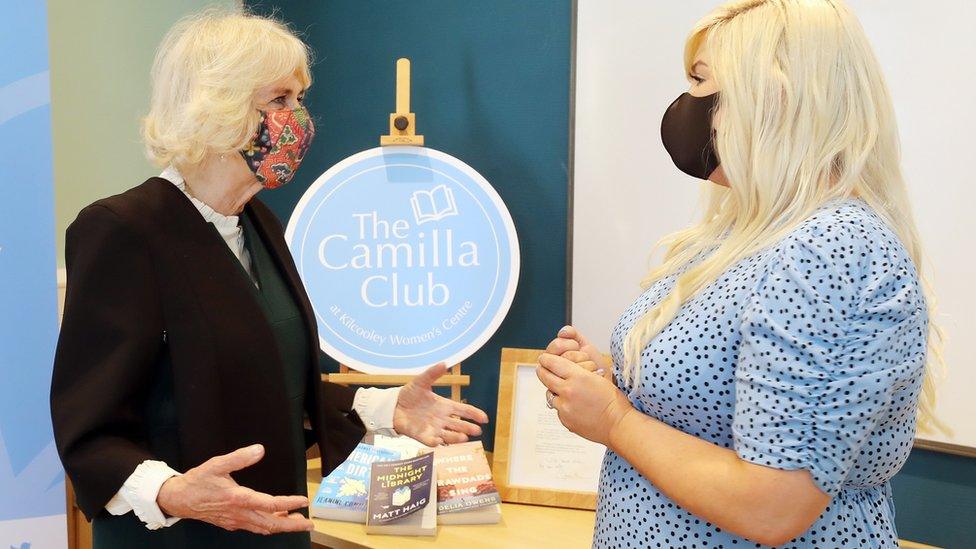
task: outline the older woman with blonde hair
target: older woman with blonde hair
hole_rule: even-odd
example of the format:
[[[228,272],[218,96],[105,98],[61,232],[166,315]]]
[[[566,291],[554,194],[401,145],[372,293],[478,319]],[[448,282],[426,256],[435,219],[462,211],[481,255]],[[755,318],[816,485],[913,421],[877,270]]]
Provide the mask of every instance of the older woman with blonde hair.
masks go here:
[[[447,368],[436,364],[402,389],[352,389],[321,382],[314,315],[283,237],[281,223],[254,195],[289,182],[308,150],[315,130],[312,116],[302,102],[311,80],[308,49],[292,32],[276,21],[235,11],[209,11],[181,20],[163,40],[152,69],[152,99],[142,130],[149,157],[166,170],[136,187],[85,207],[66,232],[67,294],[54,371],[51,400],[56,441],[82,510],[93,522],[95,547],[309,547],[311,523],[307,517],[305,453],[311,443],[320,446],[324,473],[341,463],[368,430],[405,434],[431,445],[467,440],[487,418],[481,410],[434,395],[430,386]]]
[[[571,326],[563,329],[542,357],[537,372],[550,391],[548,398],[569,430],[608,446],[601,474],[594,547],[743,547],[757,544],[799,548],[898,547],[889,481],[910,454],[917,417],[922,427],[934,426],[932,377],[939,362],[938,337],[929,337],[929,307],[919,271],[922,253],[901,171],[894,111],[880,67],[857,20],[842,0],[741,0],[724,4],[700,22],[687,42],[684,67],[691,87],[666,110],[662,125],[663,144],[680,170],[712,183],[709,204],[700,224],[669,236],[666,260],[644,280],[644,294],[624,312],[611,337],[612,365]],[[602,368],[610,378],[593,373]]]

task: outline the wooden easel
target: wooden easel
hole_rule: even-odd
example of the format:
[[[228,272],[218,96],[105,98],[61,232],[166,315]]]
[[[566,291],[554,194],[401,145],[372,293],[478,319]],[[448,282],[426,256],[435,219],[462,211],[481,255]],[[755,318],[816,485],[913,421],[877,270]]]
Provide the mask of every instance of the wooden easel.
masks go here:
[[[380,136],[380,146],[408,145],[424,146],[424,136],[415,134],[416,118],[415,113],[410,112],[410,60],[406,58],[399,58],[396,63],[397,76],[396,89],[396,112],[389,114],[389,134]]]
[[[400,386],[410,382],[416,376],[410,375],[388,374],[368,374],[353,369],[343,364],[340,364],[338,373],[322,374],[323,381],[345,385],[361,385]],[[433,386],[451,386],[451,399],[462,403],[461,388],[470,385],[470,376],[462,373],[460,364],[456,364],[450,368],[448,373],[437,380]]]
[[[396,63],[396,112],[389,114],[389,134],[380,136],[380,146],[424,146],[424,136],[416,134],[416,114],[410,111],[410,60],[405,58],[399,58]],[[407,384],[416,376],[408,375],[374,375],[357,371],[341,363],[340,372],[332,374],[323,374],[322,380],[343,385],[365,385],[395,386]],[[461,388],[470,385],[470,376],[462,374],[460,363],[450,367],[450,372],[434,382],[434,386],[451,386],[451,400],[462,402]]]

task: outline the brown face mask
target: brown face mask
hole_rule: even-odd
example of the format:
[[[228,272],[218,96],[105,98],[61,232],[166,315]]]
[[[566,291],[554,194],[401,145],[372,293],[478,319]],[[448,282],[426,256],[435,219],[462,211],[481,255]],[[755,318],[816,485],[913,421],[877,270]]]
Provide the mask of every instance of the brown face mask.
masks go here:
[[[718,93],[702,97],[693,96],[685,92],[669,106],[663,117],[661,131],[663,143],[676,166],[684,173],[706,181],[720,164],[713,142],[712,118],[718,99]]]

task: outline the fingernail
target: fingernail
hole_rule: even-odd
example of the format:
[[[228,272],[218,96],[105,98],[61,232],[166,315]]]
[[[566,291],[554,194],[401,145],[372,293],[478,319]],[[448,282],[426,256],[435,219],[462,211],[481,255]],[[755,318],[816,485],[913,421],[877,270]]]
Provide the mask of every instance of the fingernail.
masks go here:
[[[259,456],[263,451],[263,447],[259,444],[255,445],[253,445],[250,449],[250,453],[254,456]]]
[[[559,330],[558,335],[565,335],[570,330],[571,326],[567,325],[568,326],[565,326]]]
[[[604,376],[605,370],[601,368],[600,368],[595,371],[595,373],[602,376],[603,374]]]

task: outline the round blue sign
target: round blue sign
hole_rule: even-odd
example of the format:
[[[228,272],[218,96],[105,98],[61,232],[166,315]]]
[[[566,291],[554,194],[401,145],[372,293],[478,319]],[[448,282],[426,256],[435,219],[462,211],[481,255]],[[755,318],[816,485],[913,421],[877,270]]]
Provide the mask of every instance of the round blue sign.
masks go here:
[[[496,331],[512,303],[518,281],[520,258],[516,231],[509,212],[491,185],[471,167],[451,156],[427,147],[395,147],[369,149],[343,160],[321,175],[302,197],[288,223],[286,237],[314,309],[322,349],[339,362],[366,373],[418,373],[436,362],[459,363],[479,349]]]

